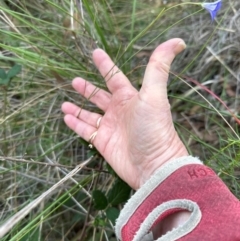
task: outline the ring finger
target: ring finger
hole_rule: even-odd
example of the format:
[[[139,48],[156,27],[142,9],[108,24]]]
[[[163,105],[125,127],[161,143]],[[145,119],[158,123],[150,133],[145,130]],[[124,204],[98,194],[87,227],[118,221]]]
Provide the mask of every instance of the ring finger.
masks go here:
[[[93,113],[84,109],[79,108],[79,107],[74,104],[69,102],[65,102],[62,106],[62,110],[65,114],[69,114],[79,119],[96,128],[98,128],[99,125],[101,120],[102,115],[101,115],[97,113]]]
[[[86,141],[88,141],[89,142],[91,137],[97,130],[97,128],[92,126],[85,122],[71,115],[68,114],[64,116],[64,120],[68,127],[74,131],[81,137]],[[94,139],[92,139],[91,142],[92,145],[94,140]]]

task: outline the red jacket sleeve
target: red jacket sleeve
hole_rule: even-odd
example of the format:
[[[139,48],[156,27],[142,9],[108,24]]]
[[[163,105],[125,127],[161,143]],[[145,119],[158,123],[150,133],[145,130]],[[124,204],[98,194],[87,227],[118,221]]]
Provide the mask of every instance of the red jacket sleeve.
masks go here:
[[[123,241],[137,241],[148,240],[147,235],[152,228],[169,215],[180,210],[187,210],[191,212],[191,216],[184,224],[169,232],[157,240],[165,240],[169,241],[173,240],[190,241],[206,240],[211,241],[235,241],[240,240],[240,205],[239,201],[229,190],[219,177],[209,167],[205,166],[197,159],[189,156],[177,159],[166,164],[156,171],[154,175],[135,193],[122,210],[116,225],[116,233],[119,239]]]

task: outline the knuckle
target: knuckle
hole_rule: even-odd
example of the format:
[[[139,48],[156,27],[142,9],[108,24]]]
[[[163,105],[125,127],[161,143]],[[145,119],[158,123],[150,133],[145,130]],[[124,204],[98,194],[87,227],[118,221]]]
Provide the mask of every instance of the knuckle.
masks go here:
[[[153,58],[151,58],[149,62],[150,65],[157,70],[164,73],[168,75],[170,70],[170,68],[169,64],[168,64],[164,62],[162,62]]]

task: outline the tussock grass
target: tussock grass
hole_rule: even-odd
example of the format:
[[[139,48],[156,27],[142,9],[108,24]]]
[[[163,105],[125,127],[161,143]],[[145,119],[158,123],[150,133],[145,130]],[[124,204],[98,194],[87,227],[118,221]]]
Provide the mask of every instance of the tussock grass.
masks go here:
[[[185,5],[174,7],[183,1],[167,1],[164,5],[160,0],[106,1],[67,1],[63,0],[29,1],[8,1],[0,2],[0,51],[0,68],[6,71],[17,63],[23,67],[21,73],[14,77],[9,86],[0,86],[0,126],[0,226],[6,224],[7,220],[61,180],[77,166],[92,156],[90,163],[81,167],[81,170],[53,191],[38,205],[32,210],[0,240],[72,240],[115,240],[112,223],[106,216],[106,209],[100,211],[95,208],[92,196],[93,190],[100,190],[107,195],[118,178],[95,150],[91,151],[87,148],[87,143],[81,140],[64,125],[60,108],[61,103],[66,100],[74,102],[87,109],[98,112],[95,106],[84,100],[71,88],[71,79],[77,76],[84,77],[102,88],[106,88],[102,78],[93,65],[91,58],[91,51],[98,47],[105,49],[121,68],[136,88],[140,87],[144,70],[151,52],[160,43],[172,37],[182,37],[189,47],[173,63],[169,84],[169,97],[177,130],[190,152],[199,157],[215,170],[236,196],[240,198],[239,183],[240,171],[239,164],[240,152],[239,127],[232,115],[239,116],[240,50],[239,10],[240,5],[238,1],[225,1],[216,22],[211,23],[209,15],[197,6]],[[215,93],[228,107],[228,111],[211,93]],[[123,202],[110,207],[120,210]],[[206,87],[210,92],[203,89],[201,85]]]

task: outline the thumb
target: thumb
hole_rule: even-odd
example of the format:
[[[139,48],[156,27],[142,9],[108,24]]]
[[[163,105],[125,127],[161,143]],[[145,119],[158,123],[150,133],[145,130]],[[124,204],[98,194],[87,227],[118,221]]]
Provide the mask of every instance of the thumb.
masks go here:
[[[152,96],[167,97],[167,83],[170,67],[172,62],[177,54],[178,54],[186,48],[186,46],[183,40],[178,38],[174,38],[163,43],[156,48],[152,54],[149,60],[145,73],[141,90],[140,89],[140,94],[149,96],[149,94]]]

